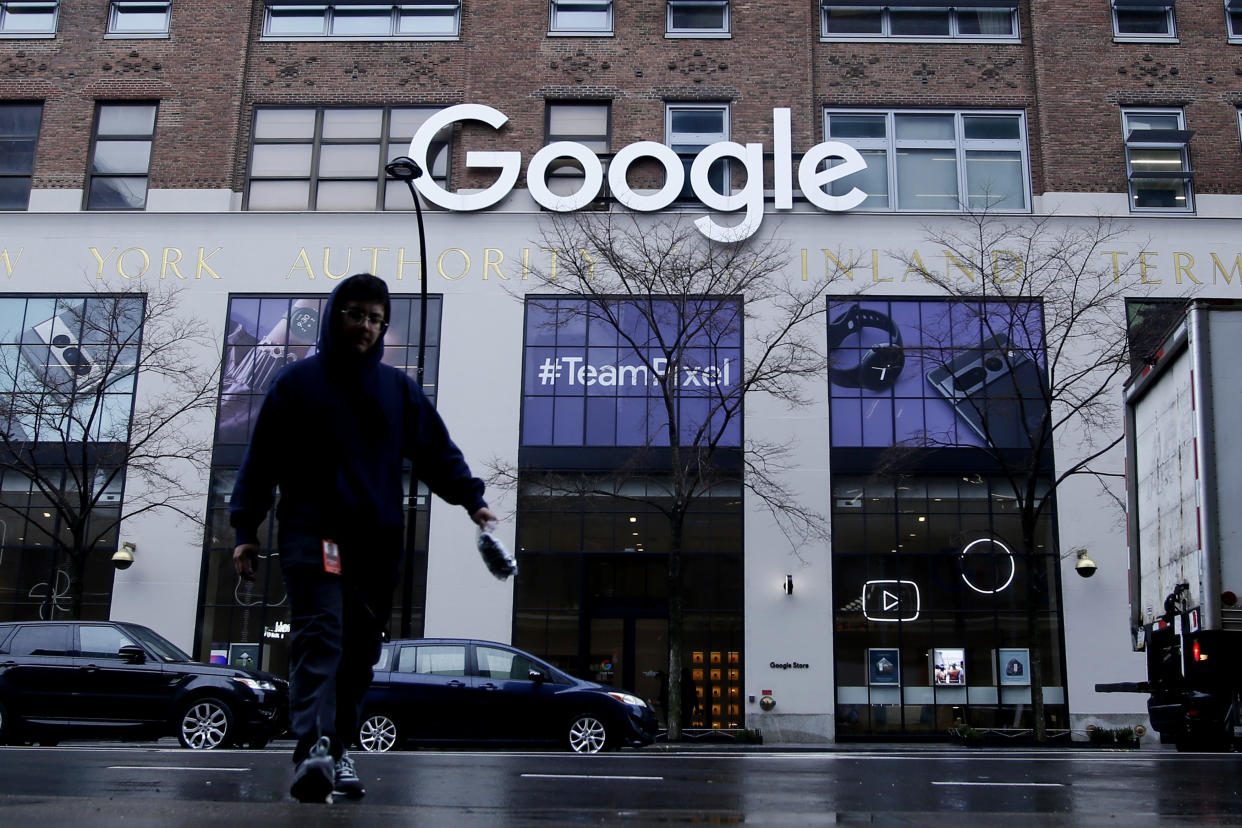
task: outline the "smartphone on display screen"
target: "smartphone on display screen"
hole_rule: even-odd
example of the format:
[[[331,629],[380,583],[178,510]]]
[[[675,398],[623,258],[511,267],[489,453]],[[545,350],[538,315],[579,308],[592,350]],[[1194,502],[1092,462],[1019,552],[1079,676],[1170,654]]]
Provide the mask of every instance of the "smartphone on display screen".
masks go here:
[[[72,316],[68,319],[61,315],[55,315],[26,329],[22,339],[22,354],[47,388],[55,394],[64,397],[75,391],[80,394],[89,392],[103,380],[105,372],[88,347],[82,345],[79,340],[77,326],[73,324]]]
[[[1008,336],[997,334],[981,342],[979,347],[961,351],[944,364],[933,367],[925,375],[934,390],[953,407],[959,417],[988,445],[1000,448],[1030,447],[1041,426],[1041,416],[1046,408],[1043,373],[1038,363],[1025,351],[1010,349]]]

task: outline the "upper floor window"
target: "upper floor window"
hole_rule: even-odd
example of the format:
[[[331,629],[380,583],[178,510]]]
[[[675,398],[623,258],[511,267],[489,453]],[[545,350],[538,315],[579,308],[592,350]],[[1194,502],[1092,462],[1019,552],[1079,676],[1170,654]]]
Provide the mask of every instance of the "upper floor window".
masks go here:
[[[611,34],[613,30],[613,0],[551,0],[551,32],[573,34]]]
[[[1188,145],[1193,132],[1185,130],[1183,113],[1179,110],[1134,110],[1122,111],[1126,148],[1126,159],[1132,210],[1193,211],[1193,174],[1190,169]]]
[[[821,36],[831,39],[844,38],[873,39],[884,38],[905,39],[928,39],[1015,40],[1019,37],[1017,0],[969,0],[959,9],[952,0],[823,0],[821,7]]]
[[[396,4],[323,3],[317,4],[298,3],[285,0],[264,0],[266,8],[263,33],[265,37],[287,39],[376,39],[391,38],[414,39],[444,39],[458,37],[460,30],[460,0],[417,0]]]
[[[1119,39],[1148,40],[1172,40],[1176,37],[1174,18],[1174,0],[1112,0],[1112,5],[1115,36]]]
[[[561,141],[570,141],[582,144],[602,157],[609,152],[610,104],[606,102],[551,102],[547,104],[546,144]],[[583,187],[585,174],[581,165],[571,157],[562,157],[554,160],[548,171],[547,181],[548,189],[559,195],[573,195]]]
[[[715,36],[729,34],[729,0],[667,0],[667,34],[675,36]]]
[[[9,103],[0,103],[0,210],[24,210],[28,207],[32,181],[32,174],[41,121],[42,105],[38,103]]]
[[[98,104],[85,201],[87,210],[140,210],[146,207],[149,175],[157,108],[155,103],[124,103]]]
[[[265,108],[256,110],[245,210],[344,210],[362,211],[414,209],[408,188],[402,181],[388,181],[383,169],[388,162],[408,153],[411,139],[419,127],[437,109],[426,107],[386,108]],[[431,143],[429,164],[433,178],[444,187],[447,181],[451,127],[447,127]]]
[[[1242,0],[1225,0],[1225,5],[1227,20],[1229,41],[1233,42],[1242,42]]]
[[[666,144],[681,156],[685,172],[685,179],[679,199],[686,200],[695,199],[691,184],[691,169],[695,156],[708,145],[729,140],[729,107],[724,104],[669,104],[666,111]],[[708,172],[708,181],[713,190],[722,194],[729,194],[729,168],[727,160],[721,159],[713,163]]]
[[[825,133],[827,140],[839,140],[856,148],[867,162],[867,169],[832,182],[830,195],[846,195],[856,186],[868,195],[858,209],[909,211],[955,211],[964,209],[1029,210],[1029,167],[1024,119],[1021,113],[981,111],[955,112],[849,110],[825,110]]]
[[[128,37],[154,37],[167,35],[170,30],[171,2],[133,2],[114,0],[110,4],[108,27],[107,34],[112,35],[122,35]]]
[[[59,2],[11,2],[0,0],[0,36],[19,37],[51,36],[55,34]]]

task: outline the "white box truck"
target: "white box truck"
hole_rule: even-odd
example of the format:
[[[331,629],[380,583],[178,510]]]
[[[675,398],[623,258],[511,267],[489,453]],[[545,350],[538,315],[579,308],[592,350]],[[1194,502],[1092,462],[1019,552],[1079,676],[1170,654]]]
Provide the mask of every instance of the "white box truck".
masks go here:
[[[1131,623],[1135,648],[1147,652],[1148,680],[1131,688],[1149,693],[1148,708],[1152,727],[1180,749],[1242,747],[1242,608],[1238,605],[1242,573],[1242,303],[1229,300],[1193,300],[1125,387],[1127,509]]]

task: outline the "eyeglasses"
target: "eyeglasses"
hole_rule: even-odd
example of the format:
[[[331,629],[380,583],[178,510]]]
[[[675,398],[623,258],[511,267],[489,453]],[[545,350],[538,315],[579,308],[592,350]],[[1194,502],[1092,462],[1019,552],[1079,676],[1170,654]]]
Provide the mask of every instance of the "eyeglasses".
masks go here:
[[[362,310],[357,308],[345,308],[340,311],[351,323],[358,325],[364,324],[384,330],[388,327],[388,323],[382,315],[378,314],[369,314]]]

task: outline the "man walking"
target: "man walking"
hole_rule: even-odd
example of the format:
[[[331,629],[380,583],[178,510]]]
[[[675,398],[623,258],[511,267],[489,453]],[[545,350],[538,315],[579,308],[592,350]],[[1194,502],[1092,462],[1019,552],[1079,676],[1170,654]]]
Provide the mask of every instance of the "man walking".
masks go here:
[[[463,507],[481,528],[497,519],[483,498],[484,486],[471,472],[443,422],[415,382],[405,373],[381,362],[390,310],[389,292],[383,280],[366,273],[348,277],[332,293],[321,319],[317,353],[282,369],[267,391],[230,501],[230,520],[236,534],[234,566],[241,579],[254,580],[259,524],[265,520],[279,488],[277,545],[291,612],[290,677],[290,724],[297,741],[292,796],[303,802],[331,801],[333,792],[356,799],[366,794],[346,748],[356,734],[360,708],[392,609],[393,591],[403,549],[403,459],[412,461],[414,475],[445,501]]]

